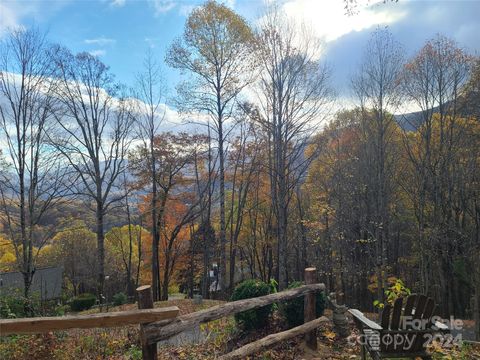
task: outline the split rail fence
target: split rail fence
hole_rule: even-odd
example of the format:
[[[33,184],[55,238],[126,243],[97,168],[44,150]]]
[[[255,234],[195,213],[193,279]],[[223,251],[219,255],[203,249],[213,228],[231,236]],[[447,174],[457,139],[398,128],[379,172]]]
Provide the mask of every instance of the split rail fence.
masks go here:
[[[0,336],[15,334],[29,334],[76,328],[114,327],[135,324],[140,324],[140,339],[142,346],[143,360],[152,360],[157,359],[157,342],[170,338],[186,330],[191,329],[201,324],[248,310],[259,308],[267,305],[292,299],[304,295],[304,324],[285,331],[269,335],[261,339],[245,345],[218,358],[224,360],[239,359],[299,335],[305,335],[306,345],[315,350],[317,345],[316,329],[323,323],[330,320],[325,317],[316,318],[315,298],[318,291],[325,291],[325,285],[317,282],[315,268],[306,268],[305,273],[305,285],[297,288],[283,291],[255,298],[229,302],[192,313],[179,316],[179,309],[175,306],[163,308],[154,308],[151,287],[147,285],[138,288],[138,310],[60,317],[46,317],[0,320]]]

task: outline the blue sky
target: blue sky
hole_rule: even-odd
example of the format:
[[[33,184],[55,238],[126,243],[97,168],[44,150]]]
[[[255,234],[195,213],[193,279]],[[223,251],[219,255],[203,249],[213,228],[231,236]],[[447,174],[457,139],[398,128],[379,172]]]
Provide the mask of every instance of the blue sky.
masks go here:
[[[150,47],[154,53],[163,62],[165,51],[175,38],[182,34],[184,24],[189,12],[196,6],[200,5],[202,1],[179,1],[115,0],[0,0],[0,19],[3,28],[20,25],[27,26],[35,25],[48,32],[49,40],[66,46],[75,52],[87,51],[97,55],[109,66],[119,81],[131,85],[145,55],[146,50]],[[248,1],[237,6],[253,19],[252,11],[256,11],[256,1]],[[178,74],[164,65],[165,80],[170,84],[178,82]]]
[[[135,73],[139,70],[147,48],[151,47],[155,55],[163,62],[165,51],[174,38],[181,35],[186,18],[191,10],[202,2],[194,0],[173,1],[169,0],[0,0],[0,37],[4,34],[7,27],[36,25],[47,31],[50,40],[66,46],[75,52],[88,51],[99,56],[111,69],[118,80],[129,85],[133,85]],[[350,76],[360,61],[362,52],[372,30],[377,26],[389,26],[397,40],[404,44],[407,54],[412,55],[428,39],[438,33],[442,33],[456,40],[473,54],[480,55],[480,0],[450,0],[414,1],[400,0],[396,3],[377,3],[372,0],[361,6],[358,15],[346,16],[343,9],[343,0],[284,0],[280,2],[287,15],[298,22],[303,21],[325,42],[324,58],[333,70],[332,81],[340,94],[347,94]],[[266,2],[261,0],[227,0],[227,4],[253,24],[260,15]],[[179,74],[164,65],[165,78],[172,94],[179,79]]]

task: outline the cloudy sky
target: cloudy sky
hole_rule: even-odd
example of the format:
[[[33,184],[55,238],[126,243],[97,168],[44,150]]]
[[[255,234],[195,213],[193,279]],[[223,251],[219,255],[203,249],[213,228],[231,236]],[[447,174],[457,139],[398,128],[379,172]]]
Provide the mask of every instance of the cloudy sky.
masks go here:
[[[99,56],[111,69],[119,81],[131,85],[147,49],[151,48],[158,58],[163,60],[166,49],[175,37],[181,35],[186,18],[191,10],[202,2],[191,0],[0,0],[0,37],[4,35],[7,27],[36,25],[48,32],[49,40],[63,44],[76,52],[86,51]],[[372,31],[378,26],[388,26],[398,41],[404,45],[407,54],[411,55],[438,32],[454,39],[473,54],[480,55],[480,0],[418,0],[391,2],[359,0],[358,14],[348,16],[345,13],[343,0],[284,0],[279,2],[289,16],[310,26],[325,43],[324,59],[333,70],[333,83],[340,95],[347,96],[350,76],[360,61],[363,49]],[[261,0],[230,0],[224,2],[254,25],[262,13],[266,2]],[[172,92],[179,79],[179,74],[164,65],[165,77]]]

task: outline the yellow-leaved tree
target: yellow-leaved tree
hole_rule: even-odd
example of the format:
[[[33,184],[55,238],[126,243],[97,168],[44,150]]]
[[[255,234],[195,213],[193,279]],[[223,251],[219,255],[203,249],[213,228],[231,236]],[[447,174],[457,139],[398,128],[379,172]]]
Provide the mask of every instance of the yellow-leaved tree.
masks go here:
[[[6,272],[15,270],[16,258],[15,249],[11,241],[2,235],[0,233],[0,272]]]
[[[140,275],[142,271],[143,256],[142,253],[142,243],[150,238],[150,233],[139,225],[123,225],[125,226],[112,228],[106,235],[106,273],[109,278],[109,283],[106,284],[106,288],[113,287],[113,282],[118,282],[117,289],[123,287],[130,296],[133,296],[135,287],[139,284]]]
[[[96,269],[98,265],[96,257],[96,240],[95,233],[90,230],[82,220],[72,222],[71,226],[58,233],[53,239],[51,246],[51,252],[53,260],[59,265],[63,266],[66,285],[72,292],[75,296],[80,293],[87,292],[94,292],[96,288]]]

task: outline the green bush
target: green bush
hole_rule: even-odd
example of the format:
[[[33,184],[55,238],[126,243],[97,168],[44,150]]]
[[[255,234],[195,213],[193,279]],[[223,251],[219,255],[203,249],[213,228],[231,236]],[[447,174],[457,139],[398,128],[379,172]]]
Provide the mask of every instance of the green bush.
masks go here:
[[[118,293],[113,296],[113,305],[115,306],[119,306],[125,304],[126,304],[128,299],[126,294],[122,292]]]
[[[290,327],[298,326],[304,323],[304,298],[305,297],[302,296],[283,302],[280,307],[282,314]],[[326,300],[324,292],[317,292],[316,299],[316,314],[317,318],[323,315]],[[301,281],[296,281],[291,283],[288,287],[288,289],[296,288],[304,285]]]
[[[68,305],[60,305],[56,307],[55,308],[55,316],[63,316],[70,311],[70,306]]]
[[[0,318],[16,318],[37,316],[41,315],[41,303],[38,294],[36,293],[31,294],[29,298],[26,298],[21,290],[15,289],[5,291],[0,294]]]
[[[142,360],[142,350],[136,345],[132,344],[126,353],[126,358],[132,360]]]
[[[96,300],[96,299],[95,295],[88,293],[84,293],[72,299],[70,305],[72,311],[81,311],[89,309],[95,304]]]
[[[272,305],[268,305],[263,307],[242,312],[235,315],[236,322],[248,330],[265,326],[272,310]],[[231,298],[232,301],[257,297],[267,295],[272,291],[270,285],[258,280],[251,280],[247,280],[241,283],[235,288]]]

